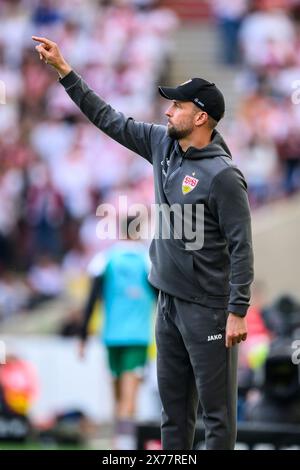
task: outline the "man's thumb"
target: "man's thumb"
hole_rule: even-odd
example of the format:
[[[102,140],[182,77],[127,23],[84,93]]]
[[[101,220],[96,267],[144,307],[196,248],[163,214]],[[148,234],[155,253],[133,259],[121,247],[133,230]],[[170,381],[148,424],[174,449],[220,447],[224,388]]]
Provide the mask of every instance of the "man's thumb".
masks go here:
[[[45,60],[49,60],[48,59],[50,55],[48,51],[42,46],[44,45],[38,45],[37,47],[36,45],[36,50],[39,52],[40,56],[40,57],[42,56]]]

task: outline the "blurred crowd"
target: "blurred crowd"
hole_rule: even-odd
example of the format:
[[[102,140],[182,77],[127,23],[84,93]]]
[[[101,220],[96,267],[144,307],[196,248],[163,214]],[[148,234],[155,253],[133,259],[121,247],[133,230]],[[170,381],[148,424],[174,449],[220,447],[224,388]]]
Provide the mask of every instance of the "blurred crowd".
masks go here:
[[[126,195],[129,203],[143,203],[148,207],[153,201],[152,169],[147,163],[108,138],[87,122],[58,83],[58,76],[52,69],[40,61],[31,38],[32,34],[46,36],[57,42],[66,58],[96,92],[117,109],[140,120],[162,122],[163,114],[156,87],[157,83],[168,83],[173,50],[172,34],[180,24],[175,13],[153,0],[0,0],[0,91],[5,84],[5,105],[1,104],[0,128],[0,321],[25,307],[30,309],[44,301],[61,296],[69,289],[70,297],[76,297],[80,291],[77,280],[84,277],[88,261],[107,244],[96,236],[97,223],[96,208],[103,203],[117,204],[118,195]],[[254,208],[278,198],[292,194],[300,188],[300,92],[300,0],[214,0],[209,4],[220,35],[219,47],[221,60],[236,71],[236,79],[231,86],[239,91],[238,110],[221,127],[235,160],[247,178],[251,203]]]
[[[230,2],[223,0],[213,0],[213,9],[220,36],[220,59],[230,66],[239,65],[236,82],[231,85],[237,87],[240,95],[238,107],[235,117],[226,128],[227,139],[237,162],[247,178],[252,206],[257,206],[278,198],[292,194],[300,188],[300,115],[299,98],[300,80],[300,0],[237,0]]]
[[[1,107],[0,125],[0,319],[9,316],[24,306],[32,308],[42,301],[56,297],[63,293],[69,280],[84,274],[91,257],[105,245],[96,236],[97,217],[96,210],[100,203],[115,203],[119,194],[126,195],[128,200],[148,205],[153,202],[152,175],[151,167],[141,159],[108,138],[88,123],[57,82],[58,76],[51,68],[40,61],[31,38],[33,34],[47,37],[58,43],[63,54],[76,71],[82,75],[92,88],[117,109],[140,120],[155,120],[157,112],[157,86],[168,72],[172,45],[171,34],[178,22],[176,15],[170,10],[158,7],[157,2],[141,0],[111,1],[89,0],[84,2],[75,0],[0,0],[0,77],[5,86],[6,104]]]

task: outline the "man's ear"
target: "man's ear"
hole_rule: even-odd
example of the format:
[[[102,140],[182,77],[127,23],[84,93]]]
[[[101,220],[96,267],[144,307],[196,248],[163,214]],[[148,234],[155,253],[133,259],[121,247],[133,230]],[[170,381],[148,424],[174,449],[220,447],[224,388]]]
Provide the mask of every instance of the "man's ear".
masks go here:
[[[207,122],[208,118],[208,114],[206,112],[202,111],[198,112],[197,112],[195,116],[195,125],[200,127],[201,126],[202,126]]]

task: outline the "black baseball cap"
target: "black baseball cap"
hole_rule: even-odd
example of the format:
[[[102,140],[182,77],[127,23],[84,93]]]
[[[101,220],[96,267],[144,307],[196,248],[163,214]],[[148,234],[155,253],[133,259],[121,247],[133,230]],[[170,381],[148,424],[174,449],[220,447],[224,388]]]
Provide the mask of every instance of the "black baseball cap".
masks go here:
[[[191,101],[215,120],[218,121],[223,117],[225,110],[225,104],[224,97],[222,93],[215,84],[201,78],[193,78],[175,88],[159,86],[159,93],[165,98],[170,100],[187,101]]]

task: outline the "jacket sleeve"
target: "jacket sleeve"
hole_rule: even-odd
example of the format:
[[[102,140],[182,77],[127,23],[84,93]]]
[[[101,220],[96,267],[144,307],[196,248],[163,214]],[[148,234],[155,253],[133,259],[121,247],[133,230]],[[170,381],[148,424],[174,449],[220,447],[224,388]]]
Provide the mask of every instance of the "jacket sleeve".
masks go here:
[[[103,100],[92,90],[88,86],[80,76],[76,72],[72,71],[67,75],[59,80],[73,101],[93,124],[113,139],[134,152],[140,155],[152,164],[152,148],[157,145],[164,136],[166,131],[164,126],[141,122],[137,122],[131,117],[127,118],[120,112],[115,110]]]
[[[250,211],[247,193],[247,186],[243,176],[237,168],[229,167],[219,173],[213,180],[209,197],[209,207],[219,223],[221,232],[227,241],[230,258],[231,269],[230,280],[230,295],[228,307],[228,311],[233,313],[242,317],[246,315],[250,299],[250,287],[253,280],[253,259],[252,240]]]

